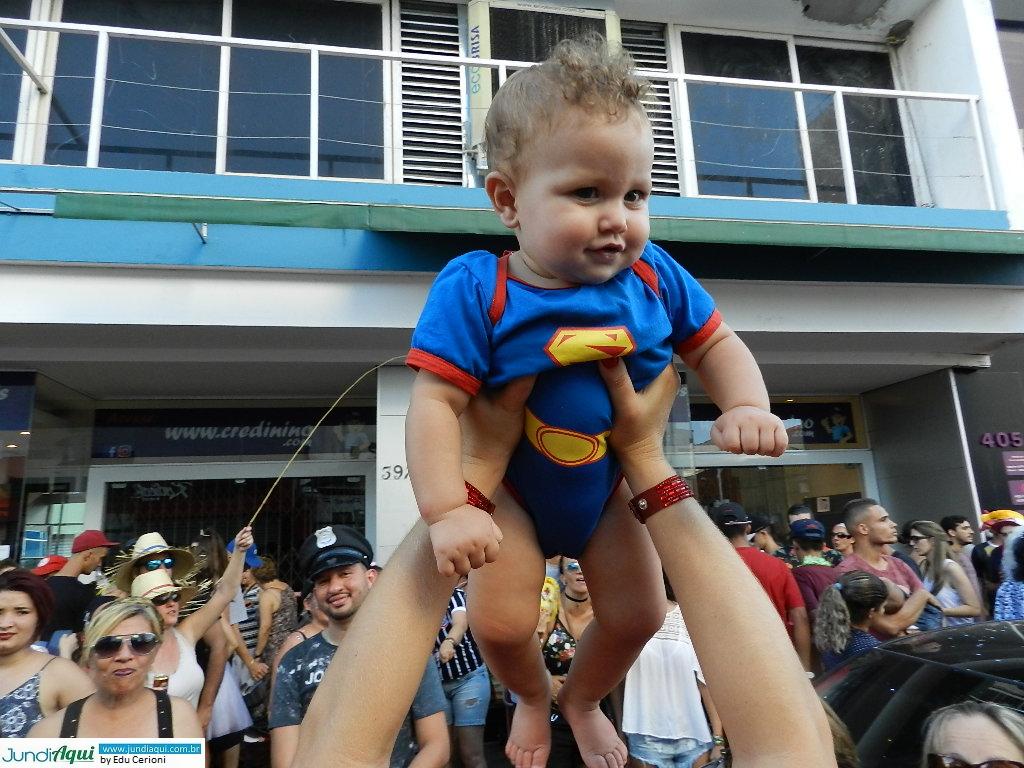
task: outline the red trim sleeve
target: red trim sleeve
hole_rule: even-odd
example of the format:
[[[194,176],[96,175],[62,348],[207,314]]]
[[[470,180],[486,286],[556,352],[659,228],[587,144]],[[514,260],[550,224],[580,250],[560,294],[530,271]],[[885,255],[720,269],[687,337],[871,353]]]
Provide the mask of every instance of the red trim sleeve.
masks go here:
[[[488,310],[488,317],[492,325],[496,325],[501,318],[505,309],[507,294],[507,284],[509,256],[509,252],[505,252],[499,259],[494,295],[490,306]]]
[[[406,365],[416,370],[425,370],[438,376],[466,392],[471,396],[475,396],[481,388],[481,381],[456,366],[441,358],[419,349],[411,349],[406,358]]]
[[[642,260],[637,260],[632,266],[632,269],[637,276],[654,291],[657,296],[661,297],[659,279],[657,273],[653,267]]]
[[[681,356],[696,349],[709,339],[720,326],[724,320],[716,308],[702,327],[696,332],[688,338],[678,343],[675,348],[675,352]]]

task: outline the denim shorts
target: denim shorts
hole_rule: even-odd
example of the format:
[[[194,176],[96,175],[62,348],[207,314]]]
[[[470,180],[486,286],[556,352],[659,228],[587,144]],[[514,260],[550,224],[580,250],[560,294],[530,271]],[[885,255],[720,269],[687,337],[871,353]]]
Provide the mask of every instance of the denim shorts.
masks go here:
[[[480,726],[485,725],[491,694],[490,680],[486,666],[482,666],[462,677],[452,681],[443,681],[442,685],[447,702],[446,719],[449,725],[457,727]]]
[[[638,734],[627,734],[629,756],[658,768],[691,768],[696,759],[707,752],[714,745],[710,742],[705,743],[692,738],[668,739]]]

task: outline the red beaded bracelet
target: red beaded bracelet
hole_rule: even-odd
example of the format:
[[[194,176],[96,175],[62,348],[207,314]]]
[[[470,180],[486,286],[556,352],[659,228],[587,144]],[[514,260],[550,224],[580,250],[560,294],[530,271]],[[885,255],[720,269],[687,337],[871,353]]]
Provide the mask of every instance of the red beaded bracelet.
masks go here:
[[[468,496],[467,503],[492,515],[494,514],[495,506],[493,502],[489,499],[478,489],[467,481],[465,484]]]
[[[640,523],[644,524],[652,515],[685,499],[692,498],[694,494],[686,481],[677,475],[673,475],[649,489],[631,499],[627,504],[630,510]]]

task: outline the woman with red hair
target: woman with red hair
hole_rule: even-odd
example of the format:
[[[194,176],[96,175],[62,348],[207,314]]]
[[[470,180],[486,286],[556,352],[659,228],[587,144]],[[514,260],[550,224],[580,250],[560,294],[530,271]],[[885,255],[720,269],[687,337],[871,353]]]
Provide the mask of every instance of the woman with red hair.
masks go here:
[[[26,570],[15,569],[0,574],[0,686],[0,736],[11,738],[24,737],[32,726],[41,719],[92,693],[93,684],[85,673],[71,661],[36,650],[31,646],[40,636],[54,610],[54,597],[44,579]]]

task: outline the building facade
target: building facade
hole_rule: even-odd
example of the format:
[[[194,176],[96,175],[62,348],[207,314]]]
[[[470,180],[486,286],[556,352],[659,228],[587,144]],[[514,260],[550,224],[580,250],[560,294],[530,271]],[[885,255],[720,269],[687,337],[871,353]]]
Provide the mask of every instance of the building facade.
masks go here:
[[[623,44],[653,84],[647,103],[656,141],[652,237],[702,281],[757,358],[794,445],[780,460],[722,455],[707,440],[715,412],[692,376],[678,401],[666,440],[674,464],[695,481],[702,502],[735,499],[752,511],[780,516],[791,503],[809,503],[828,521],[850,497],[877,494],[899,520],[1024,505],[1024,391],[1012,352],[1001,353],[1024,335],[1024,160],[1012,92],[1021,64],[999,48],[1019,51],[1018,19],[983,0],[761,0],[534,2],[399,0],[0,0],[0,525],[0,542],[25,562],[64,548],[82,527],[99,527],[124,540],[155,528],[186,544],[205,526],[229,535],[258,509],[257,540],[292,576],[290,552],[309,532],[331,521],[363,527],[385,560],[417,517],[404,456],[404,417],[412,377],[401,361],[433,276],[451,257],[478,247],[500,252],[514,243],[493,215],[480,185],[488,164],[480,130],[492,92],[508,74],[543,58],[558,39],[594,29]],[[313,431],[336,397],[364,376]],[[993,401],[1017,403],[992,417]]]

